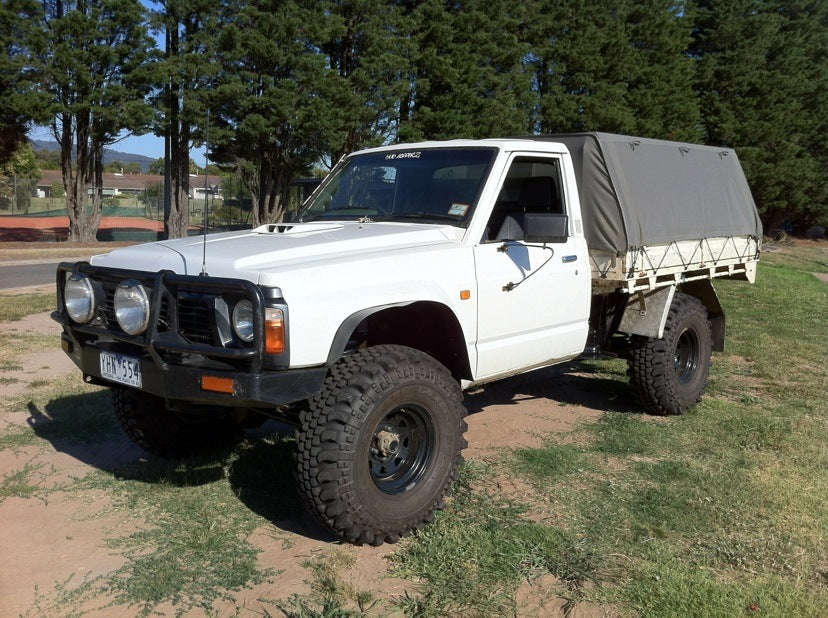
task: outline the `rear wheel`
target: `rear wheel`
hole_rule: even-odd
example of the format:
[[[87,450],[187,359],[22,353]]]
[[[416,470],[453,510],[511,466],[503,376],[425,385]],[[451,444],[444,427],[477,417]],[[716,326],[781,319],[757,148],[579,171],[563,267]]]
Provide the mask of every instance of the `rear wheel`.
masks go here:
[[[166,458],[181,458],[206,453],[234,443],[242,436],[242,427],[231,418],[222,416],[188,415],[167,409],[163,398],[137,390],[126,388],[112,387],[112,400],[114,411],[123,430],[135,443],[148,452]]]
[[[466,445],[463,435],[466,427],[459,385],[442,365],[425,353],[401,346],[383,345],[359,351],[342,359],[333,366],[320,394],[309,402],[309,409],[302,414],[297,437],[296,473],[299,491],[308,507],[326,527],[345,540],[353,543],[378,545],[384,542],[393,542],[432,519],[436,509],[441,508],[462,460],[461,451]]]
[[[675,415],[683,413],[700,400],[708,379],[712,348],[712,332],[705,307],[698,299],[681,293],[676,293],[669,311],[662,339],[635,337],[628,372],[635,395],[640,404],[652,413],[660,415]]]

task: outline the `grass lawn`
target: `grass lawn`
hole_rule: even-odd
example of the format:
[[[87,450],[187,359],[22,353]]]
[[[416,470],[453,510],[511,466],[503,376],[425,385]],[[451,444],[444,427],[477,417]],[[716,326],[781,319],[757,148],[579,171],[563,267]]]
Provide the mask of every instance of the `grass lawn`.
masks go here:
[[[0,322],[7,321],[15,321],[27,315],[47,311],[53,311],[55,308],[56,296],[54,293],[39,293],[33,294],[5,295],[0,298]]]
[[[423,597],[413,601],[418,614],[442,615],[459,612],[497,614],[514,612],[514,592],[520,582],[550,572],[559,579],[559,594],[575,601],[585,599],[609,605],[622,615],[657,616],[828,616],[828,371],[824,362],[828,315],[828,287],[811,273],[828,271],[828,250],[788,247],[784,253],[765,253],[756,286],[726,281],[716,284],[728,321],[727,352],[715,355],[708,393],[702,403],[685,416],[659,419],[635,413],[607,412],[599,421],[567,436],[550,435],[544,448],[515,450],[487,470],[472,466],[453,503],[432,525],[394,556],[400,573],[423,580]],[[505,474],[524,478],[535,489],[531,498],[513,502],[487,489],[490,478]],[[607,379],[625,381],[624,361],[590,361],[591,370]],[[531,513],[548,513],[540,521]]]

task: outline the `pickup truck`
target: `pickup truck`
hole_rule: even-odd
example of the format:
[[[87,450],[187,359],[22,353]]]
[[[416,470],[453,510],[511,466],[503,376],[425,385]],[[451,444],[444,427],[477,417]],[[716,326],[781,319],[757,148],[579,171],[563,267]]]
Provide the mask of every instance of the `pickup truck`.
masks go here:
[[[604,351],[627,358],[633,395],[653,414],[681,414],[701,399],[713,352],[724,347],[725,317],[711,282],[715,277],[754,281],[762,234],[758,213],[734,150],[599,133],[520,138],[415,143],[370,149],[345,156],[289,222],[266,224],[254,229],[131,246],[58,268],[56,320],[63,326],[62,346],[90,383],[111,387],[114,411],[128,436],[146,450],[163,457],[184,457],[222,444],[270,417],[296,427],[295,473],[300,494],[311,512],[340,538],[357,544],[392,542],[429,522],[449,491],[466,447],[463,390],[516,374]]]

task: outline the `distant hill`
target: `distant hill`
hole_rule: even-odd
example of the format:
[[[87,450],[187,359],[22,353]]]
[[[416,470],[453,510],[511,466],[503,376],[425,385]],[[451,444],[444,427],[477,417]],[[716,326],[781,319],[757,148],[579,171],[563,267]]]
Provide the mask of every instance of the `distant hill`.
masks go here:
[[[108,149],[104,149],[104,166],[114,161],[119,161],[124,164],[135,162],[141,166],[142,172],[147,173],[148,167],[155,159],[142,155],[124,152]],[[37,151],[59,151],[59,146],[56,142],[43,140],[31,140],[33,148]]]

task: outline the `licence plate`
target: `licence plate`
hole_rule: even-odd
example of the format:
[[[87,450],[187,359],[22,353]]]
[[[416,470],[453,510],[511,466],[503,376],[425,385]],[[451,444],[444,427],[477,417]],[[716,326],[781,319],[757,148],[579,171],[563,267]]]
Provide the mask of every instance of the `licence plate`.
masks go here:
[[[101,351],[100,354],[100,369],[102,377],[115,382],[140,388],[142,383],[140,360],[136,358],[119,354],[115,354]]]

